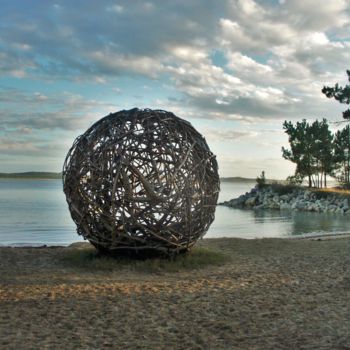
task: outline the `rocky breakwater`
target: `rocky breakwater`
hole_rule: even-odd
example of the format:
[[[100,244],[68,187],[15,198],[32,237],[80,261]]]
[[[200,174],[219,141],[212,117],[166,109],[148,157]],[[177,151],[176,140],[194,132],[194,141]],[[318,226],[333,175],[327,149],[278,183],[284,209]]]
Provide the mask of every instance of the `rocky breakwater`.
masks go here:
[[[279,185],[268,185],[260,188],[256,187],[249,192],[231,200],[219,204],[228,206],[233,208],[250,209],[258,210],[263,209],[292,210],[299,211],[339,213],[340,214],[350,214],[349,202],[350,196],[345,194],[315,190],[311,190],[299,187],[295,187]]]

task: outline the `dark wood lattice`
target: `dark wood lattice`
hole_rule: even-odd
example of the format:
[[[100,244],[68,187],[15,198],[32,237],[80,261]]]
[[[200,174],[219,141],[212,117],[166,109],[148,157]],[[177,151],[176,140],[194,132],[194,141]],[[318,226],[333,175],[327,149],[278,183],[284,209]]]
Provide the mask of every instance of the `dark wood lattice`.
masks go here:
[[[203,137],[194,129],[190,123],[167,111],[144,109],[122,110],[102,118],[76,139],[65,160],[63,171],[63,186],[71,215],[77,226],[77,232],[103,252],[114,252],[120,250],[148,250],[170,253],[188,250],[199,238],[205,234],[214,219],[215,209],[220,188],[217,162]]]

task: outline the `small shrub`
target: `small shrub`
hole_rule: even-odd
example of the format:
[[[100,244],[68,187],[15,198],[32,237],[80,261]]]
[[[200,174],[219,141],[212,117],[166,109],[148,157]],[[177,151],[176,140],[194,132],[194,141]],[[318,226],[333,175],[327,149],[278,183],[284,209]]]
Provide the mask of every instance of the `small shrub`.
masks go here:
[[[261,175],[256,178],[256,180],[258,188],[261,188],[265,186],[266,184],[265,171],[262,171]]]
[[[299,175],[294,175],[292,176],[288,176],[286,180],[289,186],[290,185],[295,186],[299,186],[301,185],[303,181],[303,177]]]
[[[279,195],[282,195],[291,193],[295,190],[299,188],[298,186],[294,185],[286,184],[288,185],[278,184],[271,184],[271,187],[273,191]]]

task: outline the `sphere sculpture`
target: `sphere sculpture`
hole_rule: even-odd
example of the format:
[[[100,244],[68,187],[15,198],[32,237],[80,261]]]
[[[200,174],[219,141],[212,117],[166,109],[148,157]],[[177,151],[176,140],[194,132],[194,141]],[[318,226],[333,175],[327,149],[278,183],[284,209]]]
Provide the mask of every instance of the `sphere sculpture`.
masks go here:
[[[213,220],[219,191],[219,181],[217,161],[203,137],[186,121],[169,112],[161,110],[139,109],[131,109],[111,114],[98,121],[83,134],[77,138],[68,153],[63,168],[63,187],[72,218],[77,226],[77,232],[92,243],[100,252],[112,253],[124,250],[141,252],[149,250],[168,254],[189,250],[199,238],[205,234]]]

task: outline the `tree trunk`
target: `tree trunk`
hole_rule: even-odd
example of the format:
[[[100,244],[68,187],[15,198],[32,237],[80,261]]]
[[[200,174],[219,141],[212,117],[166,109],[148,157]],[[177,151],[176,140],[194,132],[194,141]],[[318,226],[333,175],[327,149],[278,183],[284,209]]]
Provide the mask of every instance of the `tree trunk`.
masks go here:
[[[318,174],[318,188],[322,188],[322,180],[323,182],[322,176],[322,172],[320,176],[320,174]]]
[[[307,187],[311,188],[312,186],[311,175],[308,175],[309,186]]]

